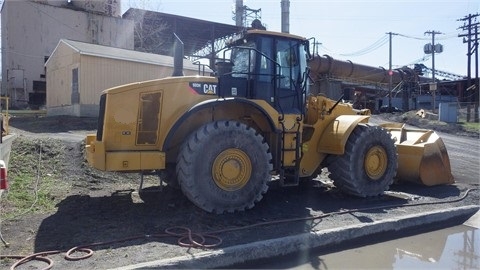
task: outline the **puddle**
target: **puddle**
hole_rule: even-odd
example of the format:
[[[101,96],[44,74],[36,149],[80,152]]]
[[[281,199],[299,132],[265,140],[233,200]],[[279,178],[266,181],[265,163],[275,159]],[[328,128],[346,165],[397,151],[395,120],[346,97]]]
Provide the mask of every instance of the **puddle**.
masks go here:
[[[372,268],[391,269],[480,269],[480,230],[469,226],[461,225],[445,229],[403,238],[339,252],[325,255],[318,258],[321,263],[321,269],[357,268],[358,269]],[[306,267],[297,269],[314,269]],[[307,264],[303,266],[311,266],[311,264]]]
[[[369,245],[321,255],[307,254],[284,257],[260,264],[248,265],[255,268],[298,269],[480,269],[480,230],[476,228],[462,225],[444,229]]]

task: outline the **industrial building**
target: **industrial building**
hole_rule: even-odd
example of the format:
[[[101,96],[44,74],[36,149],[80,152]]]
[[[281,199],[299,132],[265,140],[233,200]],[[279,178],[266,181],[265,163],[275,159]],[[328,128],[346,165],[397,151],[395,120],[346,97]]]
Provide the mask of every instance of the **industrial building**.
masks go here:
[[[173,32],[178,33],[185,45],[185,52],[187,56],[197,51],[209,51],[201,56],[208,56],[212,58],[217,49],[224,46],[224,40],[242,28],[232,25],[222,24],[167,14],[136,9],[130,9],[122,19],[120,0],[29,0],[25,1],[5,0],[1,8],[2,46],[2,74],[1,95],[10,97],[10,107],[14,109],[32,108],[37,109],[46,105],[49,115],[65,114],[82,115],[90,115],[94,114],[100,92],[108,87],[141,80],[159,78],[171,75],[169,68],[173,65],[171,57],[165,57],[157,54],[173,55],[172,48]],[[66,83],[72,79],[72,68],[78,64],[79,80],[83,80],[79,87],[80,99],[78,104],[72,104],[71,96],[72,88]],[[81,92],[85,83],[97,82],[96,74],[105,74],[107,82],[93,86],[97,93]],[[156,31],[154,36],[135,31],[135,25],[141,29],[150,29],[159,25],[164,23],[167,27],[161,31]],[[76,55],[76,59],[62,59],[58,56],[67,44]],[[88,65],[89,61],[100,61],[107,66],[90,66],[91,72],[87,73],[81,66]],[[191,74],[192,63],[184,63],[184,74]],[[118,73],[120,66],[128,62],[133,68],[125,68]],[[116,67],[106,67],[115,62],[124,61]],[[151,54],[135,54],[132,50],[148,52]],[[129,55],[128,59],[119,60],[121,54]],[[49,61],[57,47],[56,59]],[[89,46],[81,42],[106,46]],[[131,69],[131,74],[119,75]],[[118,78],[114,83],[107,78]],[[202,67],[202,71],[209,71],[207,67]],[[129,50],[120,52],[116,48]],[[88,74],[95,77],[85,79]],[[66,77],[60,78],[61,72]],[[210,42],[212,38],[219,41]],[[95,55],[96,60],[89,59]],[[148,49],[141,45],[149,45]],[[115,73],[107,76],[110,71]],[[69,69],[63,71],[60,67]]]
[[[46,103],[47,115],[97,116],[101,91],[105,89],[124,84],[167,77],[173,74],[173,57],[116,48],[81,42],[61,39],[46,64],[48,93]],[[183,71],[185,75],[198,75],[198,65],[194,65],[189,60],[183,59]]]
[[[1,24],[2,34],[1,38],[2,56],[2,75],[1,96],[10,96],[10,105],[15,108],[37,107],[44,104],[47,90],[46,82],[45,63],[53,52],[60,39],[68,39],[126,49],[134,49],[133,36],[134,26],[131,20],[122,19],[120,15],[120,0],[106,0],[102,1],[86,0],[32,0],[26,1],[4,0],[1,10]]]
[[[209,65],[213,67],[219,51],[225,48],[227,40],[231,38],[237,33],[244,29],[243,25],[239,26],[219,23],[175,15],[152,11],[130,8],[123,14],[123,18],[134,21],[136,29],[134,37],[135,50],[158,54],[169,55],[173,55],[172,51],[174,40],[174,33],[184,42],[184,52],[187,57],[193,61],[203,58],[210,60]]]

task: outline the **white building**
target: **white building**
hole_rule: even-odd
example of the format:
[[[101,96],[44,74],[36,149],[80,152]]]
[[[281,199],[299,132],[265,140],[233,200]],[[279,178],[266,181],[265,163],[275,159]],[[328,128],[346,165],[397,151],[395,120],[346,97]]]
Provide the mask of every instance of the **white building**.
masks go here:
[[[156,79],[171,76],[174,70],[173,57],[116,48],[61,39],[53,53],[46,63],[47,77],[47,98],[46,107],[48,116],[55,115],[68,115],[84,117],[98,116],[100,95],[103,90],[116,86],[134,82]],[[198,67],[185,58],[183,64],[183,74],[188,75],[198,75]]]

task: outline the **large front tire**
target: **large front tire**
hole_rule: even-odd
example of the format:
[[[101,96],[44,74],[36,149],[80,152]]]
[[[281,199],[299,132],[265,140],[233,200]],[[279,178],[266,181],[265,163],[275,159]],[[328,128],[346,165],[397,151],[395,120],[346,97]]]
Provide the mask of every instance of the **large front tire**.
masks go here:
[[[328,167],[330,173],[330,177],[338,188],[344,192],[357,196],[362,197],[376,196],[382,194],[392,184],[397,168],[397,155],[395,146],[390,134],[384,129],[378,126],[371,126],[360,124],[354,130],[346,143],[344,155],[338,156]]]
[[[272,156],[263,137],[253,129],[242,123],[234,121],[218,121],[204,125],[191,135],[181,148],[177,161],[177,176],[181,189],[188,199],[205,211],[217,213],[240,211],[252,208],[256,202],[260,201],[268,188],[267,183],[271,179],[272,161]]]

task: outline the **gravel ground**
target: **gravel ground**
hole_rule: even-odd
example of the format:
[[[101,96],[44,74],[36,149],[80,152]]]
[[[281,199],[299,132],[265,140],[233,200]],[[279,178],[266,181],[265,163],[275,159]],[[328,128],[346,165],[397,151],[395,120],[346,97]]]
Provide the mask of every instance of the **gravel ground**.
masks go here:
[[[409,184],[393,185],[390,191],[383,196],[367,199],[351,197],[338,192],[331,184],[326,173],[313,181],[297,187],[280,188],[275,180],[270,183],[268,192],[257,206],[247,212],[219,215],[207,213],[197,208],[188,201],[179,190],[166,186],[158,187],[159,179],[155,176],[145,176],[146,191],[139,194],[137,190],[140,179],[139,174],[101,172],[91,168],[87,165],[83,155],[84,144],[78,140],[97,128],[95,119],[83,118],[55,117],[41,118],[13,118],[10,122],[13,132],[19,134],[12,147],[9,172],[9,179],[26,175],[34,175],[30,185],[23,187],[33,194],[38,189],[46,190],[47,198],[53,207],[32,206],[30,211],[2,220],[1,231],[9,246],[0,245],[0,254],[28,255],[36,252],[55,251],[49,257],[54,259],[54,269],[100,269],[113,268],[153,260],[190,256],[203,252],[207,247],[195,248],[181,246],[187,239],[175,235],[187,230],[207,236],[204,244],[216,250],[237,245],[313,231],[394,217],[399,215],[449,207],[479,204],[479,191],[472,192],[462,200],[458,200],[473,185],[458,183],[453,185],[427,188]],[[94,252],[93,256],[87,259],[75,261],[63,259],[66,251],[76,246],[90,246]],[[6,195],[0,202],[2,214],[16,210]],[[18,269],[38,269],[46,265],[35,261],[22,266]],[[11,259],[1,259],[0,267],[8,268],[17,260]],[[368,208],[354,212],[323,217],[327,213]],[[431,205],[404,207],[413,204],[435,202]],[[465,133],[464,135],[478,137],[478,134]],[[201,242],[199,236],[194,235],[194,240]],[[387,115],[383,118],[403,117]]]

